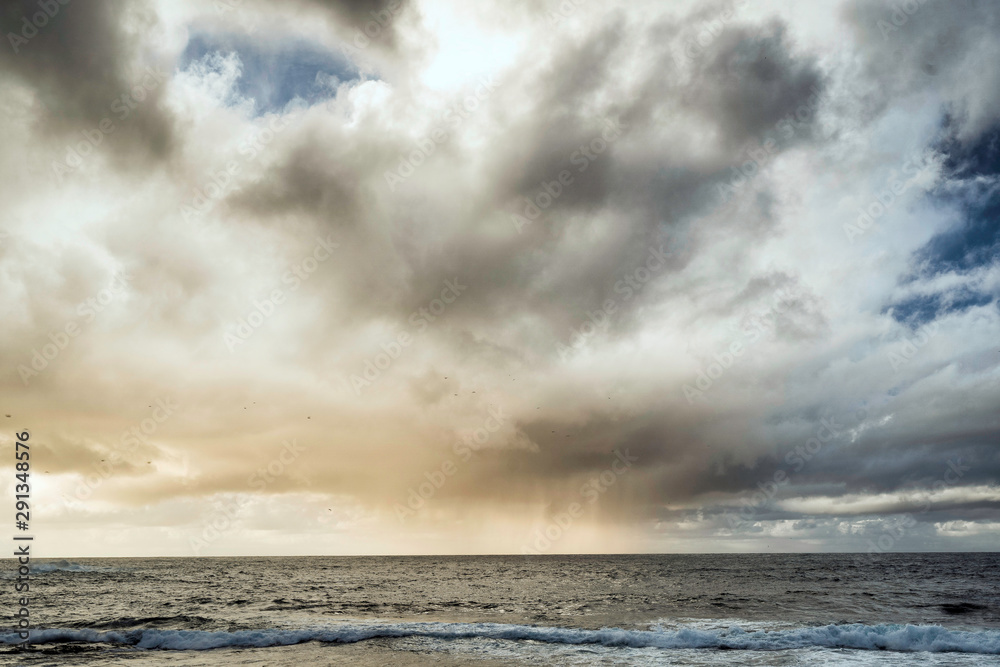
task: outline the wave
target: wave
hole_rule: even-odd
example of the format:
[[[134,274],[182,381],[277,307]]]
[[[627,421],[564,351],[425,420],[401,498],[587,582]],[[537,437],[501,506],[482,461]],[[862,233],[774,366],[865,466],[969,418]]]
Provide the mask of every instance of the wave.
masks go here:
[[[40,562],[32,561],[30,567],[32,575],[59,572],[82,573],[104,573],[117,571],[116,568],[108,567],[89,566],[64,560],[60,560],[55,562]],[[5,579],[15,579],[18,575],[16,570],[0,573],[0,578]]]
[[[30,570],[34,573],[63,572],[106,572],[113,571],[113,568],[92,566],[85,565],[64,560],[60,560],[53,563],[33,563]]]
[[[31,631],[32,644],[83,643],[122,644],[144,649],[179,650],[206,650],[227,647],[265,647],[293,645],[307,642],[354,643],[369,639],[420,637],[445,640],[465,639],[526,640],[554,644],[639,648],[679,649],[717,649],[771,651],[808,648],[829,648],[910,652],[951,652],[981,654],[1000,654],[1000,631],[988,630],[971,631],[951,630],[937,626],[847,624],[765,631],[745,631],[738,627],[712,631],[687,628],[673,631],[606,629],[593,630],[526,625],[483,623],[358,623],[294,630],[269,629],[222,632],[187,630],[142,629],[118,631],[101,631],[93,629],[43,629]],[[0,634],[0,642],[11,644],[21,641],[14,633]]]

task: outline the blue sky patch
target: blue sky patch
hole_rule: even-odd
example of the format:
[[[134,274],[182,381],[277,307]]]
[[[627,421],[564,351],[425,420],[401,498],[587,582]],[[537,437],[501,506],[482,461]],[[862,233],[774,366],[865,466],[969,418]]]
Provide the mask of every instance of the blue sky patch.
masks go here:
[[[882,312],[886,314],[891,308],[893,318],[897,321],[915,329],[938,318],[951,313],[963,312],[971,308],[986,305],[993,301],[994,295],[987,293],[973,291],[965,288],[933,294],[915,296],[893,304],[884,308]]]
[[[921,274],[926,277],[948,272],[965,272],[1000,261],[1000,188],[971,187],[973,179],[997,179],[1000,175],[1000,125],[982,135],[977,141],[964,145],[953,138],[945,140],[936,148],[947,155],[944,166],[944,177],[951,181],[965,181],[971,184],[959,194],[937,194],[936,197],[944,203],[957,206],[963,215],[961,224],[934,237],[917,254],[916,258],[921,267]]]
[[[236,53],[242,64],[242,74],[237,84],[237,91],[242,97],[255,99],[255,113],[260,114],[282,110],[292,99],[299,98],[310,104],[332,97],[336,84],[361,78],[359,70],[347,57],[316,44],[302,41],[267,41],[236,33],[196,33],[191,36],[178,64],[182,69],[212,53],[228,54]]]
[[[976,269],[1000,262],[1000,187],[988,182],[1000,180],[1000,126],[995,127],[973,142],[966,144],[959,142],[950,130],[951,121],[946,119],[945,128],[948,137],[934,147],[945,155],[942,178],[953,184],[965,184],[960,188],[939,188],[931,197],[939,204],[955,208],[959,213],[959,224],[936,235],[914,254],[915,272],[902,280],[904,284],[933,278],[946,273],[966,274]],[[922,295],[886,306],[882,312],[892,311],[893,318],[915,328],[946,314],[988,304],[999,295],[962,288],[945,293]]]

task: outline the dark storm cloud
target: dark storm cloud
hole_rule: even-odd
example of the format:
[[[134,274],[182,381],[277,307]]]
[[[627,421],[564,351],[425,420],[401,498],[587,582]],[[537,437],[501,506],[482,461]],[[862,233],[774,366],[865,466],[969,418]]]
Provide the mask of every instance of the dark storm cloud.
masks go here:
[[[852,494],[870,494],[931,491],[945,479],[950,489],[992,484],[1000,475],[1000,454],[995,447],[995,431],[990,426],[990,407],[981,402],[974,410],[961,409],[968,420],[964,431],[933,425],[905,412],[888,424],[874,428],[855,439],[852,434],[864,423],[844,417],[826,416],[825,423],[830,424],[835,434],[802,430],[797,438],[784,437],[776,443],[776,453],[763,455],[749,463],[734,462],[730,453],[711,470],[693,471],[693,494],[700,495],[716,492],[750,495],[771,484],[779,471],[783,482],[777,498],[820,495],[834,498]],[[957,415],[962,401],[956,396],[950,412]],[[812,416],[795,421],[800,424],[816,423]],[[901,501],[901,512],[917,501]],[[932,421],[938,425],[944,418],[938,414]],[[900,401],[912,400],[904,396]]]
[[[614,151],[594,161],[547,213],[613,204],[616,196],[635,206],[650,201],[660,203],[650,211],[656,219],[683,219],[703,203],[685,196],[683,206],[672,192],[690,194],[694,185],[711,186],[710,173],[697,173],[710,165],[729,176],[728,169],[747,158],[734,154],[749,141],[764,142],[766,138],[779,139],[785,148],[790,133],[796,142],[810,136],[824,84],[814,59],[791,53],[784,28],[776,22],[763,31],[731,26],[688,66],[692,70],[682,78],[673,41],[656,39],[664,26],[648,28],[645,35],[636,36],[634,27],[612,19],[608,25],[580,40],[567,43],[527,86],[540,101],[529,121],[510,128],[509,153],[497,155],[495,176],[499,203],[510,205],[509,198],[534,197],[542,182],[569,168],[573,152],[599,135],[603,117],[619,120],[626,125],[626,143],[631,144],[629,155]],[[699,168],[695,155],[677,154],[677,146],[658,136],[653,111],[663,114],[691,114],[697,121],[715,123],[717,141],[714,161]],[[643,72],[644,78],[634,90],[617,90],[596,118],[581,113],[583,108],[593,108],[598,91],[621,88],[620,77],[613,66],[634,55],[627,47],[638,40],[644,45],[643,56],[652,64]],[[635,159],[643,141],[658,156],[658,165]],[[637,182],[649,187],[629,187]]]
[[[213,21],[202,5],[89,4],[73,0],[15,56],[0,63],[36,133],[12,125],[12,148],[94,127],[130,83],[131,67],[160,44],[178,70],[129,120],[132,141],[113,142],[122,155],[162,155],[175,146],[170,168],[101,173],[65,198],[7,184],[20,224],[0,251],[0,295],[17,305],[0,337],[18,360],[27,359],[120,264],[134,274],[125,297],[24,389],[11,368],[3,386],[16,401],[42,401],[63,432],[51,439],[52,472],[65,487],[106,458],[124,429],[143,420],[150,395],[174,394],[185,407],[106,482],[96,498],[119,509],[204,500],[252,492],[266,512],[301,493],[329,505],[345,499],[364,507],[349,528],[396,535],[393,507],[450,461],[458,467],[413,521],[467,544],[467,526],[495,533],[490,517],[521,524],[562,510],[624,455],[636,459],[587,509],[598,536],[624,526],[663,540],[735,535],[725,516],[782,471],[788,480],[741,532],[759,539],[779,529],[828,547],[879,531],[881,518],[919,510],[924,491],[934,499],[919,530],[974,533],[997,514],[996,375],[993,292],[995,132],[979,131],[991,113],[991,9],[965,4],[952,16],[928,2],[885,38],[877,24],[892,7],[853,1],[839,24],[815,26],[811,14],[742,5],[733,18],[719,19],[727,5],[702,5],[686,16],[657,4],[581,8],[552,25],[538,6],[460,9],[441,4],[300,0],[289,5],[249,1]],[[901,136],[943,161],[941,184],[856,245],[845,244],[837,218],[896,164]],[[308,449],[259,494],[246,481],[292,437]],[[241,173],[193,217],[178,212],[232,158]],[[454,450],[499,405],[506,419],[468,461]],[[440,124],[449,131],[404,179],[387,181]],[[444,112],[474,95],[482,75],[496,82],[457,125],[443,124]],[[425,328],[413,323],[451,281],[464,287]],[[900,364],[890,359],[925,321],[941,327]],[[192,66],[214,52],[239,54],[243,77],[226,68]],[[298,277],[319,238],[338,243],[307,277]],[[237,146],[278,120],[284,123],[252,157]],[[973,464],[956,483],[934,493],[952,461]],[[373,42],[364,58],[339,55],[359,34]],[[963,212],[949,230],[935,206]],[[38,93],[43,112],[36,122],[27,90]],[[16,177],[22,165],[4,155],[0,165]],[[20,3],[4,27],[35,5]],[[255,119],[238,98],[256,99]],[[832,53],[827,28],[843,41]]]
[[[953,2],[942,0],[896,4],[873,0],[855,0],[845,7],[845,15],[855,31],[866,76],[856,82],[858,92],[872,113],[881,113],[897,99],[908,95],[935,92],[943,94],[952,114],[961,119],[961,136],[963,140],[974,138],[997,122],[1000,97],[1000,75],[991,64],[996,58],[996,45],[1000,35],[1000,12],[994,3],[965,0]],[[976,76],[969,76],[971,71],[979,72]]]
[[[367,174],[370,178],[375,172],[371,166],[365,169],[365,157],[354,137],[339,133],[333,136],[321,136],[315,128],[308,128],[299,142],[273,169],[273,175],[251,188],[244,188],[234,193],[229,202],[238,209],[256,213],[265,218],[301,212],[325,222],[330,231],[362,230],[361,222],[364,218],[362,194],[357,188]],[[350,163],[353,169],[346,168],[345,163]]]
[[[59,9],[29,40],[0,50],[0,76],[7,77],[33,89],[41,104],[42,111],[35,120],[38,134],[56,144],[69,140],[80,141],[80,131],[97,132],[103,119],[114,123],[114,140],[106,142],[115,156],[122,160],[130,160],[138,156],[162,158],[169,152],[174,142],[173,119],[159,106],[168,73],[162,71],[164,62],[144,61],[143,39],[158,24],[155,12],[148,2],[100,1],[83,0],[66,3],[50,3]],[[29,33],[23,21],[43,22],[30,17],[46,16],[36,0],[19,0],[6,3],[0,18],[3,35]],[[145,80],[147,84],[139,102],[131,91]],[[147,67],[161,74],[151,79]]]
[[[823,80],[814,59],[791,53],[786,30],[782,24],[774,23],[764,32],[734,28],[724,32],[703,57],[695,61],[695,83],[682,93],[683,104],[710,117],[717,123],[723,145],[734,148],[753,138],[760,138],[766,134],[776,135],[778,122],[795,122],[798,109],[823,93]],[[800,128],[799,138],[809,136],[811,130]],[[813,113],[800,120],[812,122]]]
[[[396,11],[400,8],[404,8],[407,4],[406,0],[309,0],[311,3],[350,18],[353,22],[358,23],[372,19],[372,14],[377,14],[386,10]]]
[[[613,22],[567,45],[540,69],[500,81],[496,104],[478,113],[492,114],[495,149],[481,158],[489,191],[447,194],[472,200],[462,211],[425,199],[415,203],[388,196],[375,208],[357,203],[379,199],[384,184],[377,179],[373,156],[383,155],[390,162],[413,147],[411,138],[399,138],[396,151],[385,147],[391,137],[322,136],[310,129],[294,153],[261,188],[239,195],[239,203],[256,212],[309,211],[333,227],[352,226],[364,215],[386,219],[379,231],[368,227],[350,259],[354,286],[367,271],[378,270],[379,280],[364,281],[356,307],[377,317],[390,312],[402,319],[433,297],[444,280],[458,277],[475,288],[475,298],[458,304],[451,316],[483,317],[518,311],[546,320],[558,337],[589,311],[616,295],[613,290],[621,278],[645,264],[651,250],[669,249],[680,234],[680,222],[719,203],[708,195],[712,181],[730,178],[727,169],[743,159],[732,148],[775,128],[811,98],[814,108],[822,83],[813,61],[790,54],[783,30],[774,25],[762,36],[732,28],[698,66],[697,76],[683,87],[658,68],[651,69],[636,90],[615,99],[596,114],[582,112],[583,104],[617,81],[614,67],[628,61],[624,43],[634,37],[621,19]],[[681,97],[680,111],[723,122],[715,175],[690,168],[639,110],[674,96]],[[477,223],[487,214],[505,218],[519,213],[565,170],[574,178],[523,234],[500,239]],[[569,251],[572,239],[588,228],[607,231],[599,252]],[[415,178],[447,178],[449,147],[445,146]],[[416,246],[384,235],[385,228],[399,236],[403,219],[428,231]],[[516,119],[500,112],[504,100],[521,100],[534,99],[532,114]],[[628,310],[643,302],[638,299],[622,304],[623,311],[612,326],[620,330],[629,324]],[[644,121],[609,135],[609,123],[626,123],[625,117]],[[588,224],[566,216],[590,213],[609,218]],[[680,265],[675,257],[654,280],[654,284]],[[584,156],[595,139],[604,150],[592,159]],[[813,111],[802,122],[800,136],[808,136]],[[667,59],[671,44],[660,44],[657,59]],[[544,266],[550,276],[542,283],[536,278]],[[648,141],[661,144],[657,159]],[[397,279],[407,274],[407,286]]]
[[[390,48],[396,48],[397,23],[402,15],[411,9],[409,0],[298,0],[299,5],[316,7],[333,15],[350,29],[350,41],[355,46],[367,45],[363,38],[367,37],[370,43]],[[359,41],[355,41],[360,31],[362,37]]]

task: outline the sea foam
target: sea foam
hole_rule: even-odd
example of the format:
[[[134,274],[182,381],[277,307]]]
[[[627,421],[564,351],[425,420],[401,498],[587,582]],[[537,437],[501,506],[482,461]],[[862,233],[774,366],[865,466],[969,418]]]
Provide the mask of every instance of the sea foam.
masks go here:
[[[592,630],[541,626],[486,623],[353,623],[294,630],[271,629],[218,632],[189,630],[138,629],[123,631],[102,631],[87,629],[41,629],[31,631],[32,644],[69,643],[73,642],[122,644],[144,649],[179,650],[204,650],[228,647],[265,647],[290,645],[313,641],[321,642],[352,643],[374,638],[395,638],[418,637],[446,640],[458,639],[529,640],[554,644],[671,649],[718,649],[770,651],[809,648],[839,648],[865,650],[952,652],[982,654],[1000,654],[1000,631],[990,630],[970,631],[952,630],[936,626],[846,624],[767,631],[745,631],[738,627],[714,631],[683,629],[673,631],[606,629]],[[0,642],[11,644],[21,641],[14,633],[0,634]]]

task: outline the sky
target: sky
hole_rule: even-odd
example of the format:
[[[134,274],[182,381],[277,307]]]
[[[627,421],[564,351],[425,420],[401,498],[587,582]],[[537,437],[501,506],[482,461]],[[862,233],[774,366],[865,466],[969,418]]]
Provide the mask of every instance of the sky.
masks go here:
[[[1000,6],[972,0],[652,2],[393,0],[43,1],[6,2],[2,13],[0,161],[0,412],[4,497],[13,498],[15,435],[29,433],[32,531],[40,557],[669,552],[866,552],[998,550],[1000,541]]]

